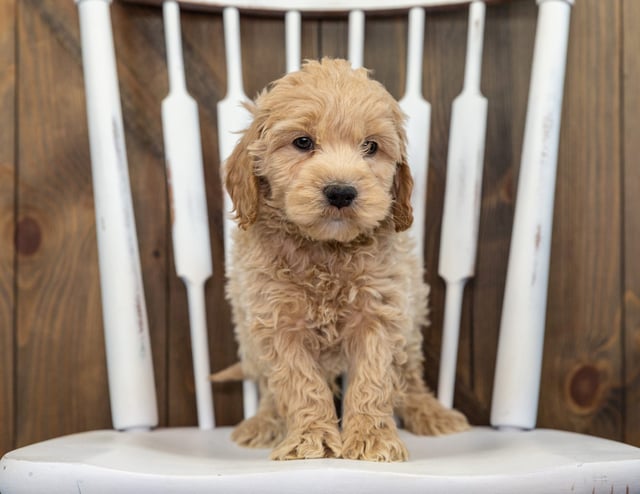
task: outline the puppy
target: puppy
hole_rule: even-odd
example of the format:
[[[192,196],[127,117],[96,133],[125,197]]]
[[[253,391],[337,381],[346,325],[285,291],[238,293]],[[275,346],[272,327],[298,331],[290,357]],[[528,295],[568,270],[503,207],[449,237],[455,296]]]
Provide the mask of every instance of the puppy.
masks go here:
[[[413,221],[410,200],[412,180],[407,162],[403,112],[390,94],[363,69],[353,70],[345,60],[308,61],[299,72],[286,75],[260,94],[251,108],[254,119],[226,163],[225,180],[238,224],[226,293],[232,305],[243,375],[259,381],[261,397],[258,413],[238,425],[232,436],[239,445],[273,448],[271,457],[276,460],[330,457],[383,461],[407,460],[407,449],[399,438],[393,413],[398,415],[407,429],[417,434],[443,434],[468,429],[468,424],[462,413],[442,407],[424,384],[421,327],[427,323],[428,288],[423,281],[423,268],[412,253],[413,244],[406,231]],[[340,430],[334,402],[336,377],[346,372],[348,378]]]

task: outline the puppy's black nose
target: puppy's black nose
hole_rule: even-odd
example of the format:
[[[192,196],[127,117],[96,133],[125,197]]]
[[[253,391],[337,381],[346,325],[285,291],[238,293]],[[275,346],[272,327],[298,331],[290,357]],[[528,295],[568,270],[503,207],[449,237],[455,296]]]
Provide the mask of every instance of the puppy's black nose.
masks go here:
[[[357,196],[357,190],[355,187],[348,185],[333,184],[327,186],[322,190],[330,205],[337,207],[338,209],[349,206]]]

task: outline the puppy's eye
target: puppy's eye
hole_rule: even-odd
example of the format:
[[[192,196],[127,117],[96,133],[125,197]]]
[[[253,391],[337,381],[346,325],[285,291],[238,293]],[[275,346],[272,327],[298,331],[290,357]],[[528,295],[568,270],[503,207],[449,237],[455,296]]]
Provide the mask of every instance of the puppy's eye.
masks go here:
[[[368,141],[364,141],[362,145],[363,151],[366,156],[371,156],[375,155],[378,149],[378,145],[375,141],[367,140]]]
[[[312,139],[306,136],[296,138],[293,142],[293,145],[300,150],[305,151],[309,151],[314,149],[314,143]]]

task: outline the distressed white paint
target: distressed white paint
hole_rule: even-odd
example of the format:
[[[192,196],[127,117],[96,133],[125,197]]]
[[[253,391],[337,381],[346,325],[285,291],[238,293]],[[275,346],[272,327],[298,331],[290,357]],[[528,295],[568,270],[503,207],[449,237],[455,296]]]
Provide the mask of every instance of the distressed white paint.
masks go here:
[[[218,122],[219,154],[221,164],[223,164],[232,152],[240,137],[240,132],[246,129],[251,121],[251,115],[242,105],[249,102],[243,88],[240,34],[240,19],[238,9],[229,6],[223,11],[227,81],[227,95],[217,104]],[[232,232],[236,227],[231,215],[233,207],[231,199],[225,190],[224,199],[224,206],[225,216],[223,224],[224,232],[225,263],[228,270],[231,264]]]
[[[94,193],[103,314],[111,408],[114,427],[118,429],[148,428],[157,425],[157,410],[151,350],[136,231],[133,210],[113,44],[109,0],[79,0],[78,5],[80,22]]]
[[[426,215],[428,163],[430,128],[431,105],[424,99],[422,92],[423,54],[425,16],[424,10],[418,6],[409,10],[407,53],[406,85],[404,94],[399,103],[402,110],[407,116],[406,131],[408,143],[407,148],[407,156],[414,183],[411,200],[413,208],[414,221],[411,227],[411,233],[415,241],[415,251],[421,266],[424,266],[425,221]]]
[[[285,34],[286,56],[286,68],[287,72],[293,72],[299,70],[301,65],[301,15],[299,11],[288,11],[285,16]]]
[[[218,120],[218,134],[220,163],[224,163],[232,152],[240,137],[240,132],[248,128],[251,122],[251,113],[242,105],[249,101],[244,91],[243,85],[240,34],[240,18],[238,9],[234,7],[226,7],[223,12],[227,77],[227,95],[217,104]],[[225,261],[226,269],[230,270],[231,264],[232,234],[236,227],[231,215],[233,207],[231,199],[225,188],[223,201],[225,216],[223,221],[224,237]],[[246,380],[243,385],[244,413],[245,417],[253,416],[257,409],[257,384]]]
[[[187,92],[183,65],[179,7],[175,1],[166,1],[163,6],[165,36],[169,77],[169,93],[162,103],[162,120],[171,214],[173,253],[177,274],[185,283],[188,295],[190,329],[198,421],[200,428],[209,429],[214,427],[213,399],[210,379],[210,365],[204,292],[204,284],[213,272],[204,177],[197,103]]]
[[[190,7],[218,9],[232,6],[242,10],[259,11],[284,12],[291,10],[320,13],[333,12],[348,12],[356,10],[371,11],[391,11],[406,10],[418,6],[428,8],[469,4],[472,0],[417,0],[413,1],[407,0],[325,0],[321,1],[315,0],[177,0],[182,4]],[[147,2],[154,0],[143,0]]]
[[[400,436],[407,445],[410,461],[390,463],[328,459],[286,461],[269,461],[268,450],[237,447],[230,439],[231,428],[223,427],[208,431],[191,428],[160,429],[142,434],[122,434],[112,431],[96,431],[64,437],[20,449],[5,455],[0,464],[0,491],[9,494],[64,494],[79,492],[86,494],[110,494],[114,492],[148,494],[262,493],[285,494],[355,493],[382,494],[394,493],[411,494],[437,493],[456,494],[541,494],[556,493],[589,494],[623,494],[640,492],[640,449],[613,441],[572,433],[542,429],[529,432],[476,428],[464,433],[441,437],[417,437],[401,429]]]
[[[538,402],[546,309],[549,263],[558,148],[571,3],[567,0],[544,0],[539,3],[539,11],[519,180],[501,322],[491,415],[491,424],[498,427],[518,427],[527,429],[535,427]]]
[[[363,10],[354,10],[349,12],[348,31],[348,60],[350,61],[353,68],[359,68],[363,66],[364,52],[365,24],[365,15]]]
[[[463,90],[453,103],[449,141],[445,194],[439,260],[439,273],[446,283],[446,296],[438,390],[438,399],[447,407],[453,406],[460,318],[465,282],[474,275],[476,259],[487,112],[487,100],[480,93],[481,67],[483,46],[485,7],[484,2],[476,1],[470,5],[468,27],[465,72]]]

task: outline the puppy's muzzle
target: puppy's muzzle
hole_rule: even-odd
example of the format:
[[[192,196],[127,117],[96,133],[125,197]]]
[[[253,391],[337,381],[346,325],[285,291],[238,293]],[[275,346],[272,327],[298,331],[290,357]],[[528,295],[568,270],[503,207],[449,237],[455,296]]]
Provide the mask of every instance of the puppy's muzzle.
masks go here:
[[[334,184],[326,186],[323,190],[323,193],[329,204],[339,209],[350,206],[357,196],[357,189],[353,186],[341,184]]]

